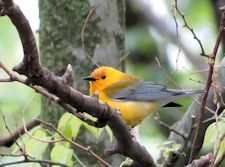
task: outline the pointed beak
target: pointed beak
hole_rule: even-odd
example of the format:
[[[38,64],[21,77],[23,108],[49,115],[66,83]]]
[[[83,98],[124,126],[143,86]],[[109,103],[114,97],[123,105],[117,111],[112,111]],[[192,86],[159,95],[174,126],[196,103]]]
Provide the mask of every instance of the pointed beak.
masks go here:
[[[93,77],[91,76],[87,76],[82,79],[84,80],[91,81],[95,81],[97,80]]]

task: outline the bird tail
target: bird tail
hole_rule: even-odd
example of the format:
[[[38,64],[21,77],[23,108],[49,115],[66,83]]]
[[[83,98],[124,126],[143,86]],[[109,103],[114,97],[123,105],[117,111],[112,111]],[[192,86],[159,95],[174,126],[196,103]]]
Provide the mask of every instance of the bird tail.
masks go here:
[[[172,89],[168,89],[168,92],[169,90],[172,94],[173,92],[173,96],[179,96],[177,97],[184,96],[195,94],[199,94],[204,93],[205,90],[184,90]]]
[[[204,93],[204,90],[186,90],[172,89],[168,89],[166,90],[172,94],[169,99],[165,99],[161,101],[161,106],[164,107],[179,107],[179,104],[172,102],[175,101],[177,99],[178,99],[185,96],[196,94]]]

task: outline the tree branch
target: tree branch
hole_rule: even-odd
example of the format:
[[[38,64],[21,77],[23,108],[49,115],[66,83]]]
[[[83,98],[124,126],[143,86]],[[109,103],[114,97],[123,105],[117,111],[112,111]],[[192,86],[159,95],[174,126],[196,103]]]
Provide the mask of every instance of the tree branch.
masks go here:
[[[141,146],[137,142],[133,141],[132,137],[129,131],[126,126],[126,124],[116,110],[112,109],[105,103],[100,102],[96,98],[84,95],[78,91],[71,87],[67,85],[62,77],[57,77],[47,69],[40,66],[38,54],[34,37],[31,30],[28,22],[18,7],[18,6],[13,3],[11,3],[7,0],[2,0],[0,3],[0,8],[4,8],[5,14],[7,14],[17,29],[21,39],[24,51],[24,57],[22,62],[18,66],[14,67],[14,71],[18,72],[19,74],[27,76],[27,83],[34,85],[39,85],[46,89],[50,93],[58,97],[62,102],[82,111],[87,113],[97,118],[105,120],[107,124],[111,129],[115,137],[117,142],[116,149],[111,152],[114,153],[120,153],[131,158],[143,166],[156,166],[152,158],[148,152]]]
[[[184,166],[187,164],[190,154],[191,147],[193,142],[195,132],[197,125],[198,116],[197,113],[199,112],[200,108],[199,104],[195,102],[189,107],[189,108],[184,115],[181,120],[177,122],[174,126],[174,130],[178,131],[186,136],[190,136],[188,141],[186,141],[179,135],[173,132],[171,132],[169,138],[166,140],[170,141],[174,141],[181,144],[186,147],[181,149],[185,154],[185,156],[180,156],[184,154],[177,154],[171,153],[172,155],[170,157],[163,166],[166,167],[177,167]],[[221,88],[225,86],[225,72],[223,68],[218,68],[218,77],[220,85],[221,85],[219,89],[215,89],[211,86],[208,97],[206,103],[206,108],[210,108],[211,112],[207,109],[205,109],[205,111],[203,114],[203,123],[199,132],[198,137],[196,143],[195,150],[196,154],[201,148],[203,143],[205,133],[208,126],[214,122],[215,122],[214,114],[211,111],[217,111],[217,104],[214,103],[213,100],[215,98],[215,94],[220,94],[220,99],[225,99],[225,89]],[[223,111],[224,107],[225,106],[221,105],[217,112],[218,116]],[[221,62],[219,66],[221,67],[225,67],[225,57]],[[193,121],[193,116],[197,116],[196,117]],[[200,100],[200,97],[197,99]],[[188,144],[183,144],[186,143]]]
[[[40,70],[40,66],[38,53],[36,44],[35,39],[28,21],[18,6],[11,0],[2,0],[0,9],[1,8],[2,9],[0,13],[0,15],[6,15],[10,18],[12,22],[15,26],[19,34],[24,50],[24,55],[23,62],[16,67],[14,69],[19,72],[20,71],[22,71],[27,74],[25,75],[30,75],[29,71],[30,71],[31,68],[34,71],[38,71]],[[31,73],[34,75],[35,75],[35,73]]]
[[[23,134],[25,133],[25,129],[24,126],[19,128],[13,132],[8,136],[2,137],[0,137],[0,146],[4,146],[9,147]],[[32,120],[32,121],[28,123],[25,125],[27,130],[31,130],[34,127],[40,124],[37,120]]]
[[[51,165],[49,166],[55,165],[65,167],[71,167],[67,165],[59,162],[55,162],[48,160],[39,160],[28,158],[27,157],[22,160],[10,162],[2,163],[1,162],[0,166],[6,166],[18,164],[25,163],[36,163],[44,165],[48,165],[46,166]]]
[[[178,45],[179,49],[182,49],[184,52],[187,58],[195,67],[199,71],[207,68],[207,65],[198,57],[196,57],[196,54],[190,49],[187,46],[180,36],[178,39],[177,32],[176,30],[175,32],[173,27],[171,27],[171,23],[169,23],[164,19],[162,17],[158,17],[151,9],[150,11],[148,5],[146,5],[144,1],[141,0],[141,1],[132,0],[128,2],[132,4],[131,5],[135,7],[135,10],[139,10],[138,11],[140,15],[140,18],[144,18],[144,20],[147,24],[152,25],[156,28],[155,29],[170,39],[173,44]],[[203,73],[201,74],[205,76],[205,74]]]
[[[214,160],[214,155],[211,153],[209,153],[205,155],[200,157],[201,158],[197,160],[193,160],[191,164],[184,167],[205,167],[210,165]]]
[[[225,84],[224,76],[224,72],[222,68],[225,64],[225,57],[222,61],[218,70],[218,71],[214,69],[214,66],[218,48],[222,38],[224,31],[224,14],[223,14],[218,35],[213,52],[208,56],[209,66],[208,77],[205,88],[205,91],[202,98],[201,97],[197,98],[201,101],[201,106],[194,104],[188,110],[180,121],[176,123],[175,128],[178,131],[183,133],[181,134],[185,134],[190,135],[189,140],[185,141],[175,134],[172,131],[168,140],[174,141],[183,145],[183,148],[181,149],[186,155],[185,157],[179,156],[182,154],[177,154],[171,153],[173,154],[164,165],[164,166],[168,167],[173,166],[178,167],[183,166],[187,164],[189,158],[189,164],[192,161],[201,148],[203,143],[205,132],[207,128],[211,123],[215,122],[214,116],[214,113],[216,110],[218,115],[224,110],[223,100],[225,97],[225,90],[223,89]],[[190,124],[192,115],[196,117],[193,126]],[[219,78],[220,81],[214,80]],[[219,105],[220,107],[218,111],[217,110]],[[184,145],[185,142],[188,145]],[[208,120],[210,121],[203,121]],[[219,77],[216,76],[219,75]],[[216,94],[216,99],[215,97]]]
[[[105,161],[101,158],[95,153],[89,148],[91,147],[85,147],[69,139],[68,139],[59,131],[51,124],[39,119],[34,119],[37,121],[40,123],[41,123],[49,127],[55,131],[62,139],[68,142],[74,146],[75,146],[80,149],[87,152],[87,153],[91,155],[99,161],[104,165],[107,167],[111,167],[111,165],[110,165]]]
[[[209,55],[209,67],[207,83],[206,82],[205,90],[206,90],[203,95],[201,101],[201,105],[199,114],[197,122],[197,127],[196,129],[194,138],[190,155],[189,159],[189,163],[191,163],[197,153],[195,148],[197,143],[197,139],[199,136],[198,134],[201,128],[203,119],[203,116],[205,109],[206,104],[209,91],[210,88],[213,81],[214,66],[217,54],[218,49],[223,35],[224,33],[224,28],[225,14],[223,10],[221,21],[218,36],[215,45],[214,49],[211,55]],[[205,54],[204,52],[201,54]]]

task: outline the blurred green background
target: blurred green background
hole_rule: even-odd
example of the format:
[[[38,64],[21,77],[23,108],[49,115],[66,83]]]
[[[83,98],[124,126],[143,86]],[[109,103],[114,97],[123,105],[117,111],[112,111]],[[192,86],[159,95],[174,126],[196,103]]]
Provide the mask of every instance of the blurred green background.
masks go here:
[[[189,59],[187,53],[183,51],[179,52],[179,44],[172,42],[171,37],[163,32],[153,23],[149,23],[132,4],[127,3],[126,34],[126,47],[129,55],[126,61],[126,72],[140,77],[141,78],[168,85],[168,87],[178,88],[189,89],[199,89],[205,85],[192,80],[204,80],[204,75],[201,73],[191,74],[198,71],[199,65]],[[6,118],[8,126],[12,129],[22,125],[22,119],[29,120],[37,116],[40,112],[40,95],[36,94],[34,91],[27,87],[18,83],[0,83],[0,108],[1,112]],[[217,20],[211,0],[191,0],[189,1],[182,1],[179,5],[180,9],[184,12],[189,25],[201,40],[207,53],[212,51],[215,42],[217,26]],[[21,61],[22,55],[22,50],[18,35],[15,28],[7,17],[0,17],[0,59],[10,70],[15,65]],[[156,158],[164,140],[168,137],[169,131],[157,124],[153,117],[149,117],[140,125],[141,143],[145,145],[147,149],[151,150],[151,154]],[[149,1],[149,5],[155,15],[155,18],[161,20],[161,26],[166,27],[167,30],[172,30],[176,35],[176,26],[173,17],[174,14],[173,1],[153,0]],[[176,13],[176,17],[179,27],[178,29],[180,41],[189,51],[201,61],[203,66],[207,64],[199,54],[201,53],[199,46],[189,31],[183,27],[182,19]],[[183,98],[178,101],[184,107],[173,109],[161,109],[159,112],[161,120],[170,125],[180,119],[190,104],[192,100],[191,98]],[[0,116],[0,135],[3,136],[8,134],[4,126],[2,116]],[[38,41],[37,23],[38,25],[38,17],[33,17],[30,21],[34,22],[33,29]],[[37,0],[29,0],[31,5],[38,11]],[[207,140],[205,145],[207,149],[213,149],[208,147],[215,140],[211,138]],[[0,78],[6,77],[5,73],[0,68]],[[18,1],[21,7],[29,1]],[[0,152],[9,150],[0,146]],[[32,9],[26,14],[33,13]]]

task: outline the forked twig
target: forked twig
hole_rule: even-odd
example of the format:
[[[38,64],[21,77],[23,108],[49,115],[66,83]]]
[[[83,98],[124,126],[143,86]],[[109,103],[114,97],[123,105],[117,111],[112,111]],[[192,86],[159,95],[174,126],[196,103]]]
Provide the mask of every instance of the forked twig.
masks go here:
[[[173,0],[175,1],[175,3],[174,7],[180,16],[181,16],[184,23],[184,27],[186,27],[192,34],[195,40],[197,40],[198,43],[201,49],[201,51],[200,55],[207,57],[208,57],[205,52],[201,41],[197,36],[193,29],[193,28],[190,27],[187,22],[185,16],[180,10],[178,7],[178,2],[177,0]]]
[[[34,119],[37,121],[41,123],[54,130],[63,140],[68,142],[72,145],[84,151],[85,151],[100,162],[105,166],[109,167],[113,167],[106,162],[106,161],[101,158],[95,153],[90,149],[90,146],[86,147],[83,146],[79,144],[74,141],[67,138],[57,129],[51,124],[39,119]]]
[[[194,158],[194,157],[196,153],[195,147],[197,140],[199,131],[200,131],[203,119],[203,114],[205,110],[206,102],[208,96],[209,90],[213,81],[212,79],[214,70],[214,66],[216,57],[220,42],[224,33],[224,27],[225,13],[223,10],[222,14],[219,31],[218,34],[217,38],[212,54],[209,55],[209,68],[207,82],[205,87],[205,91],[202,97],[200,109],[198,118],[197,123],[197,127],[195,132],[194,139],[193,141],[191,150],[189,160],[189,164],[191,163]]]

